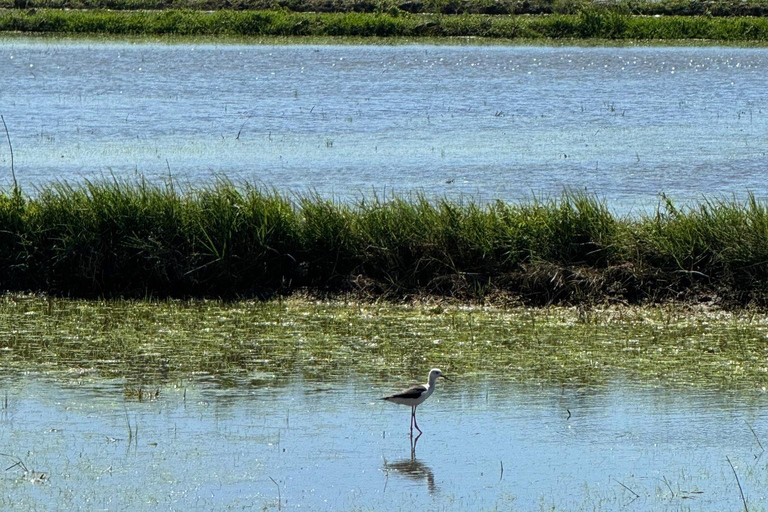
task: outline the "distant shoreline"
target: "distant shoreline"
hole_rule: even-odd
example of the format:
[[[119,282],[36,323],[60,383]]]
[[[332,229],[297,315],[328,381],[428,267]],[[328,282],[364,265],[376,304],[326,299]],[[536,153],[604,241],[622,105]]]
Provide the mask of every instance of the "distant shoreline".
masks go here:
[[[588,11],[643,16],[767,17],[768,5],[764,0],[721,0],[711,1],[669,0],[436,0],[106,0],[0,0],[0,9],[51,9],[136,11],[141,10],[246,11],[282,11],[312,13],[396,13],[457,15],[466,14],[505,15],[530,15],[575,14]]]
[[[573,13],[519,15],[412,13],[393,7],[383,12],[300,12],[285,10],[254,11],[250,10],[114,10],[92,9],[0,9],[0,33],[125,36],[214,37],[259,38],[270,37],[395,38],[434,39],[481,38],[493,41],[517,41],[599,40],[623,42],[666,41],[685,41],[691,44],[717,42],[743,44],[762,44],[768,42],[768,18],[747,16],[675,15],[640,15],[591,6]]]

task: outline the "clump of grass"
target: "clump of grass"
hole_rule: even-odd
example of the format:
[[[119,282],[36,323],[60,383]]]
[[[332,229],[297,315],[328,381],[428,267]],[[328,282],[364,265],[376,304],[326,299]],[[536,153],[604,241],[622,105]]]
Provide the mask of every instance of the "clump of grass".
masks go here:
[[[58,183],[42,189],[35,198],[26,200],[23,214],[16,214],[16,225],[8,225],[9,235],[25,242],[18,245],[21,253],[14,258],[25,262],[21,281],[15,284],[0,277],[5,288],[24,286],[59,293],[109,295],[114,293],[175,295],[207,290],[215,294],[233,290],[258,294],[258,287],[277,288],[295,260],[290,253],[295,250],[296,214],[290,203],[275,193],[248,186],[238,188],[224,180],[209,188],[179,194],[172,186],[155,185],[144,182],[132,183],[115,180],[96,183],[88,182],[79,187]]]
[[[750,195],[745,203],[720,200],[708,200],[682,211],[667,199],[654,215],[646,217],[638,226],[638,258],[652,266],[680,275],[688,283],[703,282],[712,286],[734,290],[737,295],[758,289],[763,293],[762,286],[753,284],[766,281],[768,268],[768,210],[765,204],[757,201],[754,195]]]
[[[353,227],[354,214],[350,206],[324,198],[317,194],[310,194],[300,197],[298,205],[301,211],[300,236],[303,245],[302,260],[298,267],[298,275],[311,285],[319,287],[338,286],[345,279],[357,271],[358,260],[356,256],[356,238]]]
[[[537,202],[520,205],[509,205],[499,202],[485,206],[470,202],[430,201],[420,195],[411,200],[397,196],[388,201],[363,202],[357,220],[358,249],[366,275],[409,289],[422,287],[444,289],[441,283],[452,282],[458,277],[488,282],[500,276],[521,270],[525,264],[544,261],[564,265],[605,265],[611,258],[612,239],[618,235],[617,224],[603,204],[585,195],[566,194],[559,201]]]
[[[315,293],[355,291],[400,298],[424,293],[478,298],[495,291],[533,302],[623,300],[638,301],[685,297],[715,296],[741,303],[768,302],[768,206],[750,195],[746,201],[706,200],[685,210],[664,199],[653,215],[618,219],[601,200],[583,193],[564,193],[560,198],[512,204],[500,202],[482,204],[469,200],[430,199],[422,195],[362,198],[357,204],[340,203],[311,194],[292,199],[275,191],[221,179],[208,187],[181,189],[170,184],[152,184],[140,179],[48,185],[31,197],[18,190],[0,194],[0,264],[7,271],[0,274],[0,288],[7,290],[38,290],[54,294],[84,296],[170,296],[263,297],[305,289]]]
[[[145,390],[141,386],[137,388],[129,387],[124,390],[124,395],[126,399],[134,399],[139,402],[148,401],[157,401],[160,395],[160,390],[156,387],[154,391],[150,390]]]

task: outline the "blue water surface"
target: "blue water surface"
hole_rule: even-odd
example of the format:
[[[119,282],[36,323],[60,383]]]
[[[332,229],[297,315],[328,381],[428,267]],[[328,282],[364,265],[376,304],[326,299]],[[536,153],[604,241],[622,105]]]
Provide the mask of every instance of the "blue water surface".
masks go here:
[[[437,197],[467,194],[482,201],[559,196],[564,189],[585,190],[605,199],[614,210],[624,213],[657,205],[660,192],[683,204],[709,197],[768,196],[764,172],[768,142],[768,48],[656,47],[429,46],[421,45],[377,46],[114,43],[13,38],[0,45],[0,106],[12,137],[18,181],[27,188],[57,180],[71,181],[140,175],[161,181],[171,175],[182,183],[210,183],[217,175],[299,193],[313,191],[347,201],[374,192],[421,192]],[[10,185],[8,147],[1,144],[2,182]]]
[[[85,376],[66,379],[15,375],[0,382],[6,400],[0,418],[0,440],[6,469],[0,477],[4,510],[270,510],[292,510],[467,510],[737,510],[742,506],[734,469],[752,510],[766,509],[768,468],[760,442],[768,431],[768,416],[764,391],[671,390],[660,386],[621,382],[598,386],[545,386],[517,383],[491,375],[441,382],[435,394],[418,409],[419,425],[424,432],[415,443],[408,436],[410,409],[377,399],[400,387],[359,376],[336,381],[312,382],[296,376],[283,385],[270,386],[267,381],[231,387],[210,378],[148,387],[141,402],[122,381]]]

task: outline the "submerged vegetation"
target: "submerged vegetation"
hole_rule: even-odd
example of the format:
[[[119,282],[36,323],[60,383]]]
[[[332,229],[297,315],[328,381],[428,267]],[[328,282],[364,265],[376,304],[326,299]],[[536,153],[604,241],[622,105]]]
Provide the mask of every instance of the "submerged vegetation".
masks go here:
[[[0,289],[14,291],[40,291],[57,295],[88,297],[267,297],[301,292],[317,295],[354,294],[358,296],[400,299],[424,295],[470,299],[512,299],[534,304],[615,301],[637,303],[669,300],[718,301],[725,305],[768,304],[768,205],[750,196],[747,200],[708,200],[684,209],[663,198],[654,213],[624,218],[616,217],[604,202],[590,195],[565,193],[561,198],[510,204],[499,201],[484,205],[470,200],[429,199],[421,195],[361,198],[357,204],[339,202],[311,194],[297,197],[246,184],[236,185],[223,179],[207,187],[180,189],[178,185],[114,180],[71,185],[61,183],[48,185],[29,197],[17,188],[0,196]]]
[[[304,300],[223,303],[218,301],[86,301],[22,295],[0,296],[0,349],[5,372],[44,371],[49,374],[127,378],[131,390],[189,378],[212,376],[222,385],[282,385],[299,375],[310,381],[338,381],[362,374],[365,379],[422,378],[422,367],[438,366],[465,379],[495,374],[512,381],[584,384],[600,384],[619,379],[661,383],[672,386],[758,389],[768,384],[768,316],[752,311],[727,312],[677,306],[585,308],[507,308],[421,305],[417,306],[332,301],[315,303]]]
[[[161,36],[281,37],[291,36],[338,37],[477,37],[499,39],[707,40],[741,42],[760,42],[768,40],[768,18],[748,16],[720,17],[709,14],[657,16],[636,15],[633,11],[586,6],[544,15],[447,14],[427,12],[411,13],[398,7],[370,12],[298,12],[285,9],[273,10],[222,10],[210,11],[188,10],[128,10],[0,9],[0,32]]]

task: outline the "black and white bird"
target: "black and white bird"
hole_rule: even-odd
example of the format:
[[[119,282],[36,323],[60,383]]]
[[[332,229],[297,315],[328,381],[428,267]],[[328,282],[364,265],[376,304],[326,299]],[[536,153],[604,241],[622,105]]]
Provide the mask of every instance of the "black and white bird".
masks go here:
[[[413,435],[413,431],[414,425],[420,435],[422,432],[417,423],[415,414],[417,405],[418,406],[431,396],[435,389],[435,384],[438,378],[443,378],[450,381],[452,380],[443,375],[440,369],[435,368],[429,372],[428,383],[421,385],[416,385],[395,394],[381,398],[384,400],[398,404],[410,406],[412,410],[411,417],[410,434]]]

